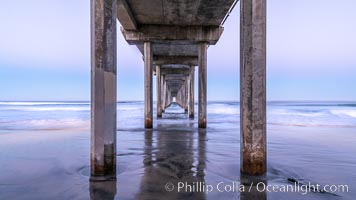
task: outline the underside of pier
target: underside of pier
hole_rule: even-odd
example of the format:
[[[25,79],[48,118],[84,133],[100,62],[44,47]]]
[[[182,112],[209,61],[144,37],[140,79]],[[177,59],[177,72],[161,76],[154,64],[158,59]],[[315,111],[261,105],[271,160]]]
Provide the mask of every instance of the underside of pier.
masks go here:
[[[198,68],[198,128],[207,128],[207,90],[208,46],[217,44],[224,30],[223,26],[224,22],[238,0],[151,0],[147,1],[139,0],[91,0],[92,66],[92,138],[91,153],[92,179],[115,177],[116,155],[116,31],[116,19],[120,21],[121,26],[120,30],[129,45],[135,45],[142,54],[144,62],[144,120],[145,128],[153,128],[153,76],[156,75],[157,109],[157,119],[161,117],[166,108],[170,106],[173,100],[193,119],[195,115],[194,110],[194,100],[195,69]],[[263,175],[266,171],[266,86],[265,82],[266,74],[266,0],[241,0],[241,56],[241,80],[241,172],[252,175]]]

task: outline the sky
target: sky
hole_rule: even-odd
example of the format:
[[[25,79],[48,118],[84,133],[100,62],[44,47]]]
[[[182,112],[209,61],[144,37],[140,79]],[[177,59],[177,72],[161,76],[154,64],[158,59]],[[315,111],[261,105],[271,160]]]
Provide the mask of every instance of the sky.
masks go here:
[[[90,0],[67,1],[59,0],[0,0],[0,101],[67,100],[90,100]],[[292,100],[331,101],[356,101],[356,11],[356,1],[352,0],[284,0],[268,0],[267,9],[267,100],[272,101]],[[208,100],[239,100],[239,8],[239,2],[224,25],[225,30],[217,45],[208,47]],[[134,100],[143,100],[143,65],[142,56],[135,46],[128,45],[118,30],[117,57],[118,61],[117,72],[117,96],[119,101]]]

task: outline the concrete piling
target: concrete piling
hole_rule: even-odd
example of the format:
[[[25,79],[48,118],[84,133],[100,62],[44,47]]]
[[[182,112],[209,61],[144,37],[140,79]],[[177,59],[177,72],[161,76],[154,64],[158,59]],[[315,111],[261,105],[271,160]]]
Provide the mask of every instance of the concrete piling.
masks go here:
[[[149,42],[145,42],[144,45],[144,112],[145,128],[152,128],[153,126],[153,104],[152,81],[152,71],[153,73],[152,66],[153,68],[152,60],[153,56],[152,52],[151,43]]]
[[[157,118],[161,118],[162,117],[162,113],[161,98],[162,94],[161,96],[161,79],[160,66],[157,65],[156,68],[156,93],[157,95],[156,100],[157,98],[156,102],[157,106],[156,104],[157,114]]]
[[[185,113],[188,113],[188,108],[189,100],[188,96],[189,92],[188,94],[189,90],[189,76],[187,76],[185,77],[184,86],[184,107]]]
[[[161,73],[161,80],[160,85],[161,83],[161,90],[160,88],[161,94],[160,98],[161,100],[161,105],[160,103],[161,108],[161,112],[163,113],[165,109],[164,104],[165,95],[164,97],[165,93],[165,75],[162,75]]]
[[[162,109],[164,112],[166,108],[167,96],[167,86],[165,78],[165,76],[163,76],[163,91],[162,95],[163,93],[162,100],[163,98],[162,105]]]
[[[199,103],[198,108],[198,113],[199,117],[198,120],[199,128],[206,128],[207,120],[206,121],[207,115],[207,50],[208,46],[207,43],[200,43],[198,46],[198,55],[199,81],[199,89],[198,94],[199,92],[198,99]]]
[[[90,181],[112,180],[116,180],[116,97],[116,66],[117,62],[116,57],[116,27],[117,7],[116,0],[91,0],[91,155],[91,174]]]
[[[191,72],[189,76],[189,118],[193,119],[194,117],[194,82],[195,76],[194,78],[195,72],[195,67],[193,66],[191,66]]]
[[[240,103],[241,143],[241,168],[241,172],[250,175],[264,175],[266,172],[266,90],[266,0],[241,0],[241,47],[240,90]]]

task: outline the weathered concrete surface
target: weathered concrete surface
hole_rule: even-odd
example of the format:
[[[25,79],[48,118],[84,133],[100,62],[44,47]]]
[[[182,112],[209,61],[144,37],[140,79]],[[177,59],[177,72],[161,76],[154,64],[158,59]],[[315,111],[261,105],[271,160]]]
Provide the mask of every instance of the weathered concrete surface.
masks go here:
[[[122,26],[126,28],[124,29],[131,30],[137,30],[137,24],[126,1],[127,0],[117,0],[117,11],[118,15],[117,16]]]
[[[152,128],[153,124],[153,95],[152,86],[153,88],[152,81],[152,66],[153,68],[152,60],[153,56],[152,54],[151,43],[149,42],[145,42],[144,45],[144,110],[145,128]]]
[[[166,101],[165,108],[169,107],[170,106],[172,102],[172,98],[171,91],[170,92],[169,88],[167,84],[167,88],[166,95],[167,93],[166,97]]]
[[[170,96],[169,92],[170,94],[168,84],[166,81],[166,85],[165,98],[165,105],[164,103],[165,108],[165,110],[168,106],[170,102],[169,101],[169,94]]]
[[[181,74],[165,74],[165,80],[169,82],[172,81],[178,81],[180,82],[185,80],[185,76]]]
[[[266,0],[241,0],[241,63],[240,82],[241,88],[240,92],[241,106],[240,105],[241,113],[241,172],[250,175],[262,175],[266,173]]]
[[[216,26],[220,24],[228,11],[232,5],[234,0],[198,0],[200,1],[182,0],[177,1],[175,0],[152,0],[148,1],[136,0],[127,1],[135,20],[139,24],[154,24],[171,25],[194,26],[198,25],[209,26]]]
[[[172,79],[174,80],[166,80],[169,90],[172,94],[173,97],[175,97],[181,89],[184,84],[184,80]]]
[[[118,13],[118,18],[123,27],[122,28],[123,35],[129,44],[133,44],[137,46],[139,50],[143,53],[143,43],[148,41],[153,43],[152,47],[153,57],[190,57],[187,59],[181,59],[180,64],[196,65],[198,63],[189,58],[198,57],[198,46],[200,42],[205,42],[209,44],[216,44],[220,37],[223,31],[222,22],[233,4],[235,0],[203,0],[195,1],[181,0],[177,1],[169,0],[151,0],[149,1],[133,0],[128,1],[120,0],[120,13]],[[155,59],[154,64],[161,64],[160,59]],[[177,64],[177,59],[173,59],[171,64]]]
[[[189,90],[188,92],[189,88],[188,86],[189,82],[189,76],[187,76],[185,77],[184,88],[184,107],[185,113],[188,113],[188,106],[189,100],[188,96],[189,92],[188,94]]]
[[[156,107],[157,111],[157,117],[160,118],[162,117],[162,113],[161,100],[161,79],[160,66],[156,66],[156,82],[157,80],[156,87],[156,93],[157,97],[155,98],[157,98],[156,103],[157,103]]]
[[[161,25],[141,25],[139,30],[127,30],[123,28],[121,30],[123,34],[126,41],[131,45],[137,45],[141,44],[145,41],[148,41],[156,43],[179,44],[192,44],[202,42],[206,42],[210,44],[216,44],[220,37],[223,32],[223,27],[217,26],[183,26]]]
[[[162,75],[161,73],[161,82],[160,80],[161,87],[160,85],[161,89],[161,93],[160,91],[161,94],[159,98],[161,99],[161,104],[159,105],[161,108],[162,113],[164,112],[165,108],[164,108],[165,92],[165,75]]]
[[[117,7],[116,0],[91,0],[91,180],[101,180],[116,179],[116,63],[116,25]]]
[[[208,45],[205,43],[201,43],[199,46],[199,60],[198,58],[199,64],[198,68],[199,70],[199,86],[198,99],[199,103],[198,108],[198,116],[199,116],[198,120],[199,128],[206,128],[207,120],[206,121],[207,115],[207,51]]]
[[[154,59],[153,64],[155,65],[159,65],[172,64],[170,65],[178,64],[191,66],[192,65],[198,65],[198,57],[196,56],[154,56],[153,61]]]
[[[176,56],[181,57],[194,57],[198,55],[198,49],[196,44],[179,44],[161,43],[154,43],[154,45],[152,47],[153,54],[154,56],[165,57],[172,57]],[[139,44],[141,45],[136,45],[142,54],[143,52],[143,45]]]
[[[174,96],[176,97],[176,102],[179,106],[183,108],[182,97],[182,90],[181,89],[176,93],[178,94]]]
[[[189,77],[189,89],[190,87],[189,92],[189,116],[192,120],[194,117],[194,88],[195,80],[194,82],[195,76],[194,78],[195,72],[195,67],[193,66],[191,66],[191,73]]]
[[[165,74],[164,75],[168,74],[173,75],[173,74],[180,75],[185,75],[181,77],[183,77],[186,76],[190,74],[190,69],[188,68],[166,68],[164,65],[161,70],[161,74]]]
[[[164,81],[163,96],[163,103],[162,101],[163,110],[167,109],[166,108],[167,102],[168,91],[168,87],[166,81]]]

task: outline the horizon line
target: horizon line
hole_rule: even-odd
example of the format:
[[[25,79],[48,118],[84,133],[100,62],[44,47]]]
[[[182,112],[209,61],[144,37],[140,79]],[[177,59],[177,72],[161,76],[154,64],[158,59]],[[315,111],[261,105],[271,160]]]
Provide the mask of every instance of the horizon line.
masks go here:
[[[0,100],[0,102],[92,102],[89,100]],[[268,100],[265,102],[356,102],[356,100]],[[240,102],[240,100],[206,100],[209,102]],[[120,100],[116,102],[118,103],[125,102],[144,102],[144,100]],[[153,100],[153,102],[156,102],[156,100]],[[198,103],[198,101],[195,101],[195,103]]]

